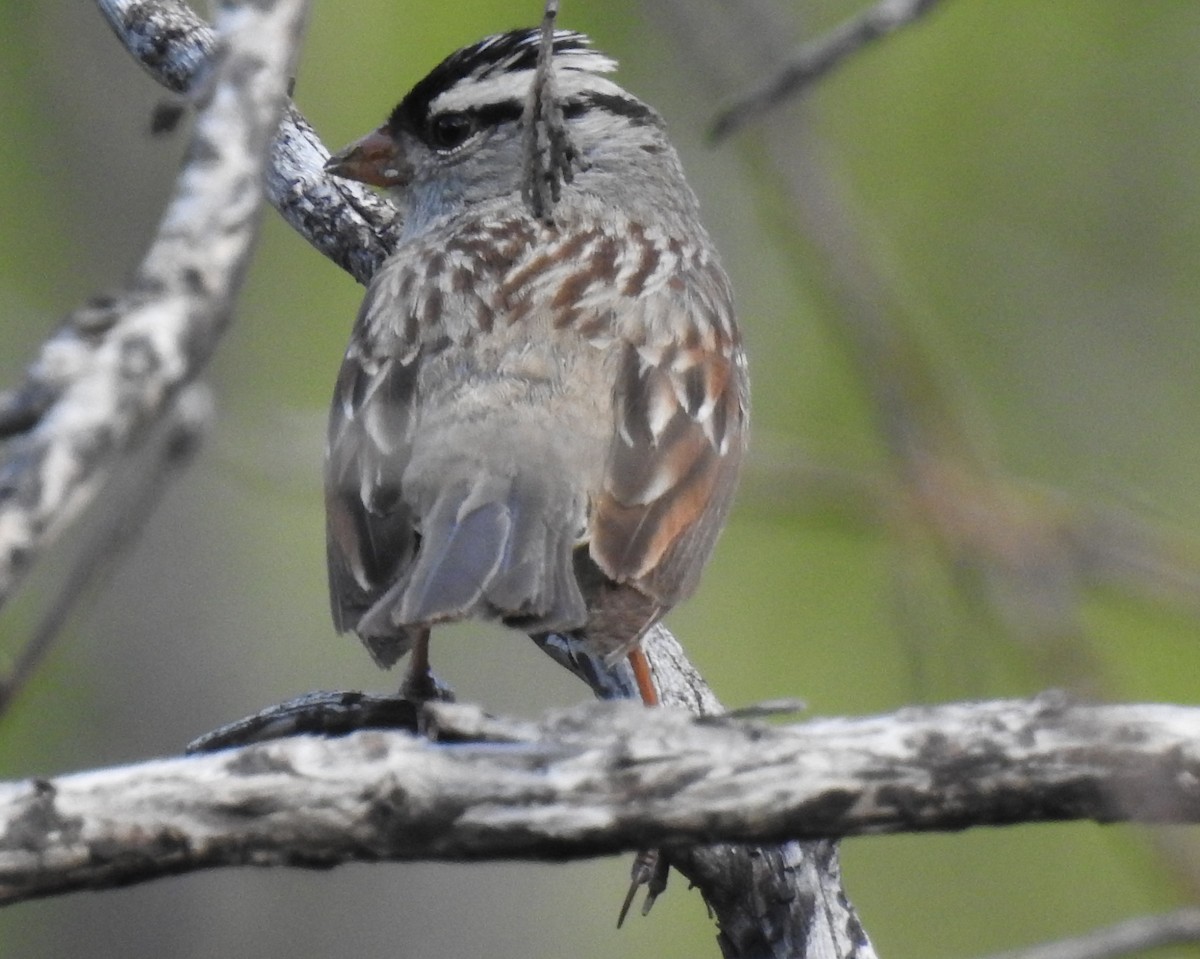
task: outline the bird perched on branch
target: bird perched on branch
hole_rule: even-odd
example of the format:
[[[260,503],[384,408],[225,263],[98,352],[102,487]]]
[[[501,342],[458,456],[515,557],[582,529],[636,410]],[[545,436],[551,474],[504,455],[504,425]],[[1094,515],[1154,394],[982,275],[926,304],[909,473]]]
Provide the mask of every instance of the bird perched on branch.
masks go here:
[[[554,32],[545,89],[538,89],[540,31],[533,28],[490,37],[450,55],[404,97],[385,124],[330,159],[329,172],[385,188],[404,218],[400,243],[370,284],[338,377],[329,427],[326,472],[328,560],[334,620],[339,631],[354,630],[382,667],[413,651],[405,692],[432,696],[427,649],[432,625],[468,618],[496,620],[533,635],[570,634],[610,662],[629,654],[645,702],[658,698],[639,642],[648,628],[694,590],[728,513],[743,456],[748,412],[748,377],[727,281],[659,114],[608,78],[616,65],[575,32]]]

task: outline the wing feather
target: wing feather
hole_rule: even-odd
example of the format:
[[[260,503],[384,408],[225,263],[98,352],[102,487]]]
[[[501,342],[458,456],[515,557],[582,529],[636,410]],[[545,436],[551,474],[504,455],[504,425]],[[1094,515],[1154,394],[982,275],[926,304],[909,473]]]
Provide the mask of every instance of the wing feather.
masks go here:
[[[423,342],[417,311],[426,308],[412,269],[394,260],[378,273],[364,299],[337,379],[330,414],[325,463],[326,541],[332,615],[337,631],[357,630],[379,664],[389,666],[406,653],[416,632],[390,625],[383,629],[363,627],[364,619],[388,588],[411,568],[420,543],[415,513],[404,496],[402,477],[411,455],[421,358],[440,347],[437,341]]]
[[[744,448],[748,398],[745,365],[737,335],[727,280],[717,263],[702,250],[688,252],[675,243],[669,250],[676,275],[653,291],[642,290],[640,322],[627,329],[616,370],[614,409],[617,428],[609,451],[603,485],[593,502],[591,554],[606,574],[618,582],[631,582],[667,608],[693,592],[730,507]]]

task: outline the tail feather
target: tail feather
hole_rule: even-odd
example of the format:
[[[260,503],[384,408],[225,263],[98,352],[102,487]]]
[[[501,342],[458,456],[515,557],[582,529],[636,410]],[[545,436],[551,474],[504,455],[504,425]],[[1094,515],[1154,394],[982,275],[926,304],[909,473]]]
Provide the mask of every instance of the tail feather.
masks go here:
[[[386,623],[392,629],[466,618],[498,619],[531,632],[576,629],[586,622],[586,607],[573,571],[572,521],[553,526],[555,517],[570,516],[572,504],[552,502],[553,489],[545,478],[518,476],[498,482],[494,478],[444,488],[419,519],[420,543],[412,566],[373,606],[360,625],[376,629]]]
[[[446,495],[426,525],[436,532],[423,538],[424,550],[420,550],[396,614],[400,623],[422,623],[455,618],[470,614],[475,610],[502,562],[512,529],[509,513],[501,503],[484,503],[461,517],[456,517],[462,503]]]
[[[586,607],[573,571],[573,556],[574,544],[570,536],[559,530],[551,529],[542,518],[535,522],[535,532],[519,544],[515,544],[509,562],[504,564],[486,590],[487,599],[505,621],[530,631],[546,632],[576,629],[586,621]]]

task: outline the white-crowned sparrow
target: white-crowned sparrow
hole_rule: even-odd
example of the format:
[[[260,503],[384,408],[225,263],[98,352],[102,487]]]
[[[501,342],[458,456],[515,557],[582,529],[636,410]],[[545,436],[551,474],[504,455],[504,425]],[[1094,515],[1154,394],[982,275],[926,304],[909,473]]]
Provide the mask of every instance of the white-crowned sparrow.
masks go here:
[[[523,111],[537,62],[540,31],[525,29],[488,38],[449,56],[407,94],[384,125],[330,159],[329,172],[386,188],[403,215],[402,241],[369,285],[338,379],[329,429],[326,476],[328,559],[334,620],[339,631],[354,629],[380,665],[389,666],[415,646],[408,689],[424,688],[430,626],[469,617],[497,620],[530,634],[574,633],[601,656],[631,655],[644,700],[656,698],[638,642],[651,624],[694,590],[729,510],[743,453],[748,411],[747,373],[727,281],[659,114],[606,77],[616,66],[578,33],[558,31],[553,42],[555,92],[578,162],[546,221],[532,215],[521,193],[526,169]]]

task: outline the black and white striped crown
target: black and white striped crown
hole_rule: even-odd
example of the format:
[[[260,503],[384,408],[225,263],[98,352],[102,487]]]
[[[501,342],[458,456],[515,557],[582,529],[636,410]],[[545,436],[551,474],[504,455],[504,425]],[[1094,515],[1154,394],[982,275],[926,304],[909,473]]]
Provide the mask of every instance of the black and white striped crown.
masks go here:
[[[423,80],[422,84],[437,85],[447,89],[464,79],[482,80],[502,74],[535,70],[542,37],[541,28],[528,28],[491,36],[451,54]],[[608,73],[616,69],[616,62],[593,49],[589,38],[581,33],[558,29],[554,34],[553,48],[556,70],[576,70],[595,73]]]
[[[438,113],[506,106],[515,109],[522,104],[536,67],[541,38],[541,28],[530,28],[494,35],[456,51],[439,64],[408,93],[393,113],[388,125],[394,129],[406,126],[416,129],[424,119]],[[585,94],[592,96],[629,97],[616,84],[601,75],[615,71],[617,65],[614,60],[592,48],[590,39],[582,33],[560,30],[554,33],[553,50],[557,90],[564,103]]]

